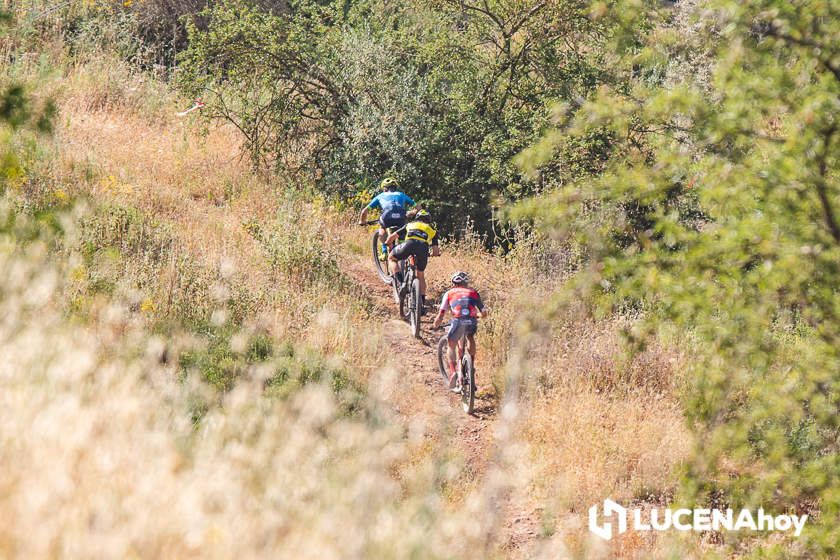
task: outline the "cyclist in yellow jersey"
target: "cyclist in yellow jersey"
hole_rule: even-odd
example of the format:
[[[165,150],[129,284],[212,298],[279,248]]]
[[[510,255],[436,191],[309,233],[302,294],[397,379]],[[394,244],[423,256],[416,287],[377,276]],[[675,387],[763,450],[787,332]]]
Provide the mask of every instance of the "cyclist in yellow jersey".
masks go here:
[[[420,282],[420,291],[424,309],[426,289],[425,272],[429,256],[440,256],[440,250],[436,231],[429,223],[431,219],[430,214],[424,210],[419,210],[416,214],[415,219],[390,235],[385,243],[393,243],[404,229],[406,238],[391,251],[389,258],[390,268],[396,275],[399,271],[399,262],[413,254],[417,271],[417,276]]]

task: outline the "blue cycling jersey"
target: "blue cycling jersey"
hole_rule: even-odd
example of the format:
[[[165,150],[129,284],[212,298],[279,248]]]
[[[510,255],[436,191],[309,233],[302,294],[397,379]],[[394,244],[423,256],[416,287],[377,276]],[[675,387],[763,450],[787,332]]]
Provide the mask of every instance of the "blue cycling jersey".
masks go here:
[[[396,191],[386,191],[378,195],[369,203],[368,208],[380,208],[384,216],[394,211],[404,211],[405,207],[415,205],[415,201],[402,192]]]

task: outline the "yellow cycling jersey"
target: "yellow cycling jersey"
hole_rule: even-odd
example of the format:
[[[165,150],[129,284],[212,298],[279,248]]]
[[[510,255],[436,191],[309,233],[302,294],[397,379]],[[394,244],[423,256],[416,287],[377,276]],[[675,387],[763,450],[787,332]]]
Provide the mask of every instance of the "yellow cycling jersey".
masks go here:
[[[419,221],[414,221],[406,224],[406,240],[419,240],[432,245],[432,242],[436,235],[436,230],[426,223]]]

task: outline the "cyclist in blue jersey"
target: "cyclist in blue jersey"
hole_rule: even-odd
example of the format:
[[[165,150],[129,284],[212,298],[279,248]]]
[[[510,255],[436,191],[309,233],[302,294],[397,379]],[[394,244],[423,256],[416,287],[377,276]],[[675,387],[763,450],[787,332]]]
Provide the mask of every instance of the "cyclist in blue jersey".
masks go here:
[[[407,217],[413,217],[417,210],[421,207],[412,199],[404,193],[398,190],[397,180],[392,177],[387,177],[382,181],[381,186],[383,192],[376,196],[361,212],[358,225],[365,225],[368,211],[372,209],[381,209],[381,214],[379,221],[379,238],[381,243],[385,244],[387,233],[386,228],[398,229],[405,225]],[[408,207],[417,206],[413,212],[407,212]]]

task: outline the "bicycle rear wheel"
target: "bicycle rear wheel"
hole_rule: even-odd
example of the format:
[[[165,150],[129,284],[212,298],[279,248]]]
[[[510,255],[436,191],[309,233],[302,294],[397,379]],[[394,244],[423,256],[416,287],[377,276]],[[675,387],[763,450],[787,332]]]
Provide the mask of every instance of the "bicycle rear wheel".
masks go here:
[[[475,386],[474,381],[474,369],[471,355],[466,350],[461,362],[462,372],[462,382],[461,395],[462,407],[467,414],[472,414],[474,409]]]
[[[419,338],[420,331],[421,313],[420,280],[414,277],[408,294],[409,304],[409,320],[412,334],[415,338]]]
[[[380,257],[381,246],[379,239],[378,229],[373,232],[371,241],[372,257],[375,270],[382,281],[387,284],[391,282],[391,277],[388,271],[387,259],[381,262]]]
[[[449,387],[449,378],[448,365],[447,350],[448,348],[447,335],[443,335],[439,340],[437,346],[437,354],[439,371],[443,379],[444,384],[448,390]]]

